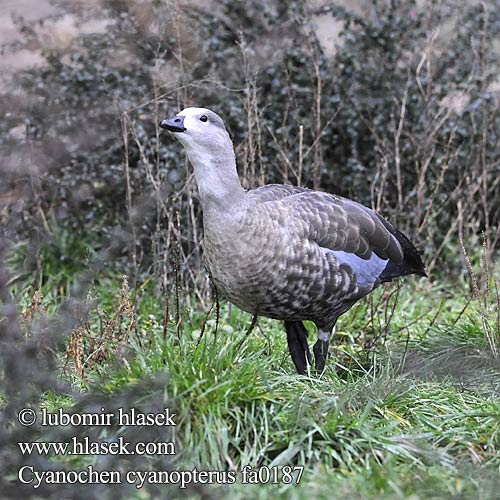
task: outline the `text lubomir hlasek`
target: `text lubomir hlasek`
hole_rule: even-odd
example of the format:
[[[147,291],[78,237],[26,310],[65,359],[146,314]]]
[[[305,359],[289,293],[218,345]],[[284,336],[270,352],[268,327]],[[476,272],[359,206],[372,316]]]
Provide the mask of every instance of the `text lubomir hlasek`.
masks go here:
[[[176,414],[171,412],[170,408],[164,408],[163,411],[155,413],[152,412],[146,413],[141,412],[133,408],[126,410],[122,408],[118,408],[116,412],[107,412],[102,407],[100,412],[86,413],[67,413],[61,408],[52,414],[45,409],[42,409],[41,414],[42,418],[41,423],[42,426],[109,426],[113,425],[128,426],[176,426],[175,419]]]

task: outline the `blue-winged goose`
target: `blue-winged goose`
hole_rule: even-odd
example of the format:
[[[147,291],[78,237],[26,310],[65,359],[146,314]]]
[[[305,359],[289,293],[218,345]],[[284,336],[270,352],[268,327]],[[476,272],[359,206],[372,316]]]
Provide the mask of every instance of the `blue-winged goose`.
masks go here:
[[[216,287],[227,299],[245,311],[284,321],[290,353],[298,373],[305,373],[311,360],[303,319],[313,321],[318,329],[318,339],[313,348],[316,370],[323,371],[330,336],[338,317],[382,282],[410,274],[426,275],[423,264],[414,246],[407,237],[374,211],[354,201],[322,192],[286,185],[267,185],[248,191],[242,188],[237,173],[233,145],[221,117],[208,109],[188,107],[171,119],[163,120],[160,126],[174,134],[184,147],[193,166],[203,211],[205,261]]]

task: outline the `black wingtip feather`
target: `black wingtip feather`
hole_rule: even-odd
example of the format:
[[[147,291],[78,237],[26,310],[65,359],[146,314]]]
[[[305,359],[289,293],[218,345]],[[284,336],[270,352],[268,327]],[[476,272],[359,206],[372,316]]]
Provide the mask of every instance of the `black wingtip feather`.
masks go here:
[[[403,250],[404,257],[403,262],[397,264],[391,261],[389,261],[386,267],[379,277],[382,282],[388,282],[395,278],[407,275],[414,274],[424,277],[428,277],[425,271],[425,267],[417,250],[408,237],[398,230],[394,228],[391,228],[391,232],[398,240]]]

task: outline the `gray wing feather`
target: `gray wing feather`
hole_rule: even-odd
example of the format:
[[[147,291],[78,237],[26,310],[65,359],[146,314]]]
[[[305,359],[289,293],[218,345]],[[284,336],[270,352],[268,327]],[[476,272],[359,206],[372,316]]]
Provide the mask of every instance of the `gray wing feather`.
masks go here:
[[[363,259],[369,259],[373,252],[382,259],[389,259],[395,263],[401,263],[404,258],[403,251],[397,239],[391,232],[392,225],[372,210],[358,203],[341,197],[313,191],[303,191],[288,198],[286,203],[292,209],[293,217],[302,220],[306,227],[308,236],[323,248],[353,253]]]

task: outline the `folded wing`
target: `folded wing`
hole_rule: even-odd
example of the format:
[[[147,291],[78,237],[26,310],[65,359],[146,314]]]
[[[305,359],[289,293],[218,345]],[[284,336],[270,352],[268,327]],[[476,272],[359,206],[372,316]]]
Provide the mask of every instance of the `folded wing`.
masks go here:
[[[424,267],[416,249],[406,236],[395,228],[386,220],[374,211],[356,202],[340,197],[313,191],[305,190],[287,198],[286,203],[291,209],[292,217],[304,225],[304,231],[308,238],[317,243],[325,253],[330,253],[340,265],[347,265],[356,276],[359,286],[371,288],[380,281],[389,281],[397,277],[413,273],[425,275]]]

